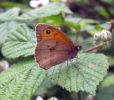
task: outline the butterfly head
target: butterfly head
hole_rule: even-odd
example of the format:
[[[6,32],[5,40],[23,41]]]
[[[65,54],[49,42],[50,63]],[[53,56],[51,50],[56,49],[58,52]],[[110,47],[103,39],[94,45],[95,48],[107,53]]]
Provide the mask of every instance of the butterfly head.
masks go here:
[[[82,48],[82,46],[78,44],[75,48],[78,50],[76,51],[80,51]]]

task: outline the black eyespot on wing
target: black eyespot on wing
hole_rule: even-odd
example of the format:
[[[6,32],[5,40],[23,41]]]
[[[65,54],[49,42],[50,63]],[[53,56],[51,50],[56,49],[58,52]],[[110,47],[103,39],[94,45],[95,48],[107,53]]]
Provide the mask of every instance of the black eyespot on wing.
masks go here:
[[[46,34],[51,34],[51,30],[46,30]]]

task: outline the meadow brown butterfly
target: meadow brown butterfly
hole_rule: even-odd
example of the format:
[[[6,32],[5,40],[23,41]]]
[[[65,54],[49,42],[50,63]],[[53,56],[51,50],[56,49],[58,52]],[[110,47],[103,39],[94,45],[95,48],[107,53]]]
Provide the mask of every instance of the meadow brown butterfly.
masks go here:
[[[66,34],[61,31],[57,28],[50,25],[44,24],[38,24],[36,27],[35,32],[36,30],[36,42],[35,55],[35,59],[37,63],[38,63],[40,67],[47,70],[48,69],[53,66],[61,63],[69,59],[71,59],[75,57],[80,49],[81,49],[79,45],[75,46],[74,45],[70,39],[66,36]]]

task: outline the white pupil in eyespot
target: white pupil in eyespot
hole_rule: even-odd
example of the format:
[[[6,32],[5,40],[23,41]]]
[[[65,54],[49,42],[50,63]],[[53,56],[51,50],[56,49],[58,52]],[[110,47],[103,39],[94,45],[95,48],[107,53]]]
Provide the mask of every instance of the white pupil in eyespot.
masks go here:
[[[50,30],[46,30],[46,33],[49,34],[52,32]]]

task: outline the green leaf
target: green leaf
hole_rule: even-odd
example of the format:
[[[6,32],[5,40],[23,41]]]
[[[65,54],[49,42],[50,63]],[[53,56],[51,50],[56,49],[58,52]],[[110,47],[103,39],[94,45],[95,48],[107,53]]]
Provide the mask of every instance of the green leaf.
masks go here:
[[[84,26],[90,24],[95,24],[100,23],[96,20],[90,19],[86,19],[78,17],[73,17],[75,18],[65,18],[65,21],[70,22],[72,22],[74,25],[79,24],[82,26]]]
[[[96,9],[99,14],[100,15],[104,17],[105,17],[109,16],[108,12],[102,7],[99,6],[99,8],[97,5]]]
[[[43,80],[44,79],[46,74],[44,70],[42,70],[39,68],[37,66],[34,61],[34,59],[29,59],[31,58],[27,59],[20,60],[20,62],[12,66],[12,68],[11,68],[7,71],[2,73],[1,75],[0,73],[0,100],[18,100],[16,99],[21,100],[31,100],[31,97],[37,89],[41,84]]]
[[[13,31],[11,30],[15,30],[15,29],[18,24],[19,23],[17,23],[13,21],[9,22],[7,22],[0,24],[0,46],[4,43],[8,34],[11,34],[9,32]]]
[[[89,34],[90,32],[91,36],[94,32],[92,31],[95,31],[95,25],[93,25],[91,24],[96,24],[100,23],[96,20],[91,19],[87,19],[76,17],[77,18],[73,17],[75,18],[65,18],[65,20],[70,26],[69,27],[73,26],[75,30],[76,30],[80,31],[78,30],[84,31],[88,31]],[[93,33],[91,33],[91,32],[92,32]]]
[[[47,23],[51,25],[58,26],[62,25],[64,23],[63,16],[62,18],[61,14],[57,15],[55,15],[47,17],[42,18],[37,22],[42,23]]]
[[[108,55],[106,56],[108,56],[110,65],[113,66],[114,64],[114,56],[110,55],[112,56]]]
[[[107,3],[112,4],[114,3],[113,0],[100,0]]]
[[[2,51],[3,55],[8,58],[17,58],[21,56],[21,57],[25,57],[28,56],[33,55],[35,46],[35,34],[24,24],[20,24],[22,25],[19,25],[15,31],[10,32],[7,38],[5,43],[3,44]]]
[[[111,86],[99,89],[98,93],[97,94],[94,99],[95,100],[114,100],[114,85]]]
[[[114,77],[114,74],[110,74],[112,75],[108,75],[103,81],[101,85],[101,87],[107,87],[113,85],[114,85],[114,79],[113,81]]]
[[[87,38],[88,39],[84,39],[80,37],[78,39],[80,44],[83,48],[83,50],[85,50],[92,47],[93,45],[93,37]]]
[[[54,67],[49,70],[48,75],[52,82],[61,86],[69,91],[73,91],[77,92],[81,90],[81,91],[85,91],[91,94],[95,95],[95,91],[97,87],[98,84],[99,86],[99,82],[103,80],[104,76],[106,75],[109,64],[108,65],[107,57],[102,54],[94,54],[84,53],[80,53],[78,56],[78,58],[71,60],[65,62],[67,63],[60,64]]]
[[[1,2],[0,5],[0,7],[5,8],[7,8],[18,7],[23,8],[28,8],[30,6],[26,5],[22,4],[23,3],[19,3],[8,1],[4,1],[6,2]]]
[[[5,12],[0,14],[0,22],[8,21],[15,20],[17,16],[18,16],[20,12],[20,8],[14,7],[16,8],[13,8]]]
[[[34,95],[38,96],[39,95],[43,97],[44,96],[48,93],[49,94],[54,91],[51,89],[56,86],[53,85],[55,84],[51,84],[53,83],[46,77],[43,81],[43,83],[41,84],[39,88]]]
[[[32,10],[26,13],[21,15],[21,16],[16,19],[22,21],[27,21],[28,23],[28,19],[30,22],[30,20],[34,20],[40,18],[49,16],[56,15],[62,12],[63,11],[65,11],[69,9],[62,3],[51,3],[43,7]]]

